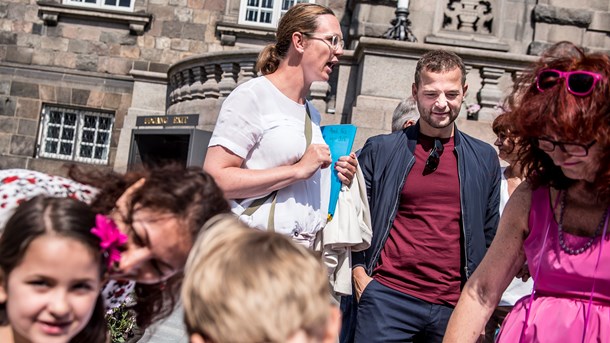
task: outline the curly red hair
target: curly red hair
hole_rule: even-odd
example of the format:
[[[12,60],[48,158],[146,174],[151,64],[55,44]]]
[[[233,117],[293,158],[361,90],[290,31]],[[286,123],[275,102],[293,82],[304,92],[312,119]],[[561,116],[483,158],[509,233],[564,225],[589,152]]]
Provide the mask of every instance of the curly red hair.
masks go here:
[[[599,168],[593,185],[602,199],[610,198],[610,59],[608,55],[600,53],[588,53],[569,42],[561,42],[554,45],[542,55],[540,60],[536,63],[515,82],[513,92],[506,102],[510,112],[506,113],[514,125],[515,136],[520,138],[520,161],[530,183],[535,187],[549,185],[561,189],[566,188],[575,181],[568,179],[554,163],[548,155],[537,147],[537,138],[545,136],[561,137],[561,141],[587,144],[596,140],[602,151],[599,161]],[[565,80],[560,80],[558,85],[541,92],[536,87],[536,76],[543,68],[564,71],[584,70],[602,74],[602,79],[597,84],[592,93],[586,96],[576,96],[568,92],[564,84]]]

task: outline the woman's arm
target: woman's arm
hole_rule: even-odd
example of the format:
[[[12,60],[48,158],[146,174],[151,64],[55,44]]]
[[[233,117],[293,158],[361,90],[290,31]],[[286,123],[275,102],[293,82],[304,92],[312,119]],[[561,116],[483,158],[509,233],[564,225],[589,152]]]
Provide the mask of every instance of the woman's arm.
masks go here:
[[[463,289],[457,305],[450,319],[443,342],[476,342],[484,328],[493,311],[499,302],[501,295],[525,262],[523,243],[529,231],[528,225],[529,211],[531,203],[531,189],[525,181],[515,191],[509,200],[501,218],[498,231],[484,259],[468,281]]]
[[[319,168],[327,168],[331,162],[330,150],[326,144],[311,144],[307,149],[301,159],[293,165],[281,166],[263,170],[242,169],[243,159],[222,146],[213,146],[208,148],[203,169],[213,177],[223,191],[228,199],[238,199],[263,196],[272,191],[283,188],[296,182],[310,178]]]

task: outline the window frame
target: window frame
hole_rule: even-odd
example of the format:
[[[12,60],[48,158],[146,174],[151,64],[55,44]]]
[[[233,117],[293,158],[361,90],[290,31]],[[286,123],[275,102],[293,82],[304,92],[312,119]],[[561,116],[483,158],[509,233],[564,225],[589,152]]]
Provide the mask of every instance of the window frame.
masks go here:
[[[41,113],[36,155],[35,158],[47,158],[98,165],[107,165],[109,161],[113,130],[116,118],[113,112],[104,111],[88,108],[78,108],[53,104],[43,104]],[[60,154],[61,144],[71,144],[71,149],[70,154]],[[95,117],[95,127],[85,126],[85,117],[90,116]],[[100,118],[108,118],[110,121],[108,127],[104,128],[99,128]],[[51,115],[56,112],[60,112],[60,123],[51,123]],[[74,123],[65,124],[66,114],[75,114]],[[80,156],[82,150],[87,147],[91,148],[90,156],[86,157]],[[54,153],[47,151],[47,144],[57,143]],[[50,129],[54,127],[58,129],[57,137],[49,137]],[[83,139],[85,133],[92,133],[93,137],[92,142],[88,142]],[[100,159],[95,157],[96,149],[103,148],[103,155]],[[100,134],[106,134],[105,142],[101,143],[96,141]],[[65,137],[64,133],[68,129],[73,130],[72,137]]]
[[[284,1],[295,1],[289,8],[293,6],[298,3],[315,3],[315,0],[240,0],[239,14],[238,19],[238,24],[243,25],[258,27],[271,28],[276,29],[281,17],[287,10],[282,10],[282,5]],[[258,1],[260,5],[260,3],[265,1],[269,1],[273,2],[273,7],[271,11],[271,23],[265,23],[253,21],[246,20],[246,16],[248,7],[255,7],[253,6],[248,6],[248,1]],[[261,7],[256,7],[259,9],[257,19],[261,12],[260,11]]]
[[[62,4],[67,5],[86,8],[98,9],[114,11],[127,12],[134,12],[134,7],[136,0],[130,0],[130,7],[122,7],[118,5],[119,1],[121,0],[117,0],[117,5],[113,6],[104,4],[105,0],[95,0],[96,2],[95,4],[91,3],[85,3],[84,0],[62,0]]]

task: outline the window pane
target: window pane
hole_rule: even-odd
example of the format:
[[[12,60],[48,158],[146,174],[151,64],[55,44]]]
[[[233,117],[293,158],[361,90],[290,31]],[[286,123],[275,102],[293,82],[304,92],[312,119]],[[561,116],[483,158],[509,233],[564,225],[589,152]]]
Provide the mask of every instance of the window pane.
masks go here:
[[[265,23],[271,23],[272,12],[261,12],[261,18],[260,22]]]
[[[93,143],[94,141],[94,137],[95,131],[89,130],[83,130],[82,138],[82,142],[87,143]]]
[[[247,5],[248,6],[254,7],[258,7],[259,5],[259,0],[248,0]]]
[[[119,0],[119,7],[124,7],[129,8],[131,5],[131,1],[129,0]]]
[[[105,154],[106,150],[106,148],[102,147],[96,147],[95,151],[95,155],[94,158],[99,159],[104,159],[106,158]]]
[[[59,154],[64,155],[71,155],[72,153],[72,144],[70,143],[61,143],[60,148]]]
[[[51,126],[53,127],[48,127],[47,133],[47,137],[50,138],[59,138],[59,127],[55,126]]]
[[[83,124],[85,128],[94,128],[96,127],[97,117],[87,115],[87,116],[84,117],[84,122]]]
[[[80,157],[90,158],[92,154],[92,147],[83,145],[84,146],[81,146],[79,154]]]
[[[101,130],[109,130],[110,128],[111,122],[110,118],[104,117],[100,117],[98,121],[99,122],[98,127]]]
[[[108,6],[116,6],[116,0],[104,0],[104,4]]]
[[[64,125],[74,126],[76,123],[76,114],[72,113],[65,113],[64,120]]]
[[[62,133],[62,140],[68,140],[72,141],[74,137],[74,129],[72,128],[64,128],[63,132]]]
[[[289,8],[293,6],[294,2],[295,1],[289,0],[284,0],[282,3],[282,10],[285,11],[289,9]]]
[[[51,123],[55,123],[60,124],[62,115],[60,112],[55,111],[51,111],[50,115],[49,116],[49,122]]]
[[[257,20],[257,12],[252,10],[247,10],[246,15],[246,20],[249,21],[256,22]]]
[[[58,143],[53,141],[48,141],[45,146],[45,152],[48,153],[53,153],[53,154],[57,152],[57,149]]]
[[[273,0],[262,0],[261,8],[268,8],[272,9],[273,7]]]
[[[99,132],[97,136],[96,144],[98,144],[103,145],[101,144],[106,144],[108,140],[108,133],[104,132]]]

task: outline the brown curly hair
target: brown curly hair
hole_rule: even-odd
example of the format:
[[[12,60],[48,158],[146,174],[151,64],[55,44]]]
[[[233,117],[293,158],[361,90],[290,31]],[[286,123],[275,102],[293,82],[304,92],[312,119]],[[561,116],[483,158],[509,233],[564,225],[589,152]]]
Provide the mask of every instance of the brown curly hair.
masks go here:
[[[68,175],[76,181],[96,187],[101,191],[91,204],[92,209],[98,213],[107,213],[111,212],[120,196],[133,184],[142,178],[146,179],[145,183],[133,193],[130,203],[128,218],[136,205],[173,214],[187,224],[188,233],[193,242],[207,220],[217,214],[230,212],[230,208],[221,190],[211,176],[199,168],[192,167],[186,168],[178,164],[168,164],[147,169],[143,169],[123,174],[105,171],[85,171],[75,166],[70,167]],[[178,299],[180,286],[183,276],[181,272],[161,283],[150,285],[137,283],[135,289],[136,303],[132,308],[136,314],[136,322],[140,328],[144,329],[152,323],[168,316],[174,309]]]
[[[564,175],[560,167],[556,166],[548,155],[538,147],[538,138],[545,136],[559,136],[564,141],[586,144],[596,140],[602,151],[599,161],[599,168],[593,185],[601,200],[610,198],[610,100],[610,57],[602,53],[589,53],[569,42],[561,42],[554,45],[542,55],[540,60],[536,63],[516,81],[512,92],[506,102],[506,106],[511,109],[507,118],[514,124],[516,137],[520,138],[520,161],[532,186],[536,187],[548,185],[560,189],[565,189],[575,182]],[[560,80],[558,85],[541,92],[536,87],[536,77],[542,69],[554,69],[562,71],[584,70],[602,74],[602,80],[598,82],[592,93],[586,96],[576,96],[568,92],[564,84],[565,80]]]

